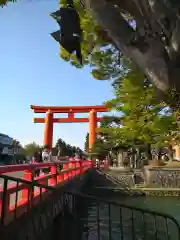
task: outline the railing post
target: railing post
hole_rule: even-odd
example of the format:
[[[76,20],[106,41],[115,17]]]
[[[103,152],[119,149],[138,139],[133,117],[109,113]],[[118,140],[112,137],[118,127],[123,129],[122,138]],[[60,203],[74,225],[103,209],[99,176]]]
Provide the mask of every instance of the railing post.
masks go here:
[[[80,165],[79,162],[77,162],[75,163],[76,169],[76,174],[77,176],[80,172],[80,168],[79,170]]]
[[[8,192],[8,180],[5,184],[5,180],[4,179],[3,195],[4,203],[3,200],[0,201],[1,205],[0,204],[1,210],[0,208],[1,212],[1,218],[3,218],[3,223],[4,225],[4,221],[6,217],[6,215],[7,217],[10,211],[10,194]]]
[[[72,166],[74,169],[72,172],[72,175],[73,177],[77,175],[77,168],[76,170],[77,166],[77,165],[74,158],[71,158],[72,163],[73,161]]]
[[[60,165],[56,165],[56,169],[57,181],[56,182],[57,184],[63,180],[63,175],[62,170],[63,166],[61,163]]]
[[[94,166],[94,164],[92,160],[88,160],[90,163],[90,167],[93,168]]]
[[[88,159],[87,162],[87,169],[91,168],[91,163]]]
[[[51,174],[54,175],[54,174],[56,175],[51,177],[53,178],[50,179],[50,185],[54,186],[57,185],[57,170],[56,166],[51,166]]]
[[[70,161],[69,165],[67,166],[69,166],[69,170],[70,170],[68,173],[68,179],[71,179],[73,176],[73,169],[72,171],[73,167],[73,163]]]
[[[1,197],[3,198],[1,199],[0,200],[0,225],[4,225],[6,220],[6,216],[10,215],[9,214],[9,209],[10,205],[9,207],[10,201],[10,194],[8,194],[8,179],[4,179],[3,189]]]
[[[24,173],[24,180],[30,181],[30,183],[33,179],[33,173],[29,171],[25,170]],[[28,197],[29,193],[27,192],[29,192],[28,185],[26,188],[22,190],[22,198],[23,202],[24,202],[28,201]]]
[[[84,173],[83,172],[83,163],[80,159],[79,161],[80,169],[80,174]]]
[[[7,193],[5,205],[5,209],[6,209],[5,211],[6,217],[10,211],[10,194]]]
[[[108,159],[105,159],[104,162],[104,168],[107,169],[108,169],[109,165],[108,164]]]
[[[60,171],[60,173],[58,173],[57,180],[57,185],[58,183],[63,181],[63,175]]]
[[[76,170],[73,170],[72,173],[73,178],[76,174]],[[76,167],[75,163],[72,163],[72,168],[74,169]]]
[[[64,165],[63,163],[63,170],[68,170],[69,168],[69,163],[65,163]],[[64,180],[70,179],[69,178],[69,173],[68,172],[66,173],[65,171],[64,176]]]

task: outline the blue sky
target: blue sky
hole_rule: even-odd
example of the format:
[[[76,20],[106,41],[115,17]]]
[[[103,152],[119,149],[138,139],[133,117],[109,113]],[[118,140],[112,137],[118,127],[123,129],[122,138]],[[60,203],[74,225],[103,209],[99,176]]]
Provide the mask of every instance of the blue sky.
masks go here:
[[[30,104],[39,105],[98,105],[112,96],[112,90],[108,81],[97,81],[92,78],[89,67],[81,70],[75,68],[60,59],[59,54],[59,45],[51,38],[50,33],[57,30],[58,26],[54,20],[48,14],[54,12],[58,7],[58,1],[38,1],[30,0],[8,5],[4,8],[0,8],[0,32],[1,36],[0,40],[0,76],[1,82],[0,105],[1,114],[0,127],[0,132],[8,135],[19,140],[23,145],[33,141],[39,144],[43,144],[43,124],[36,124],[32,123],[32,119],[35,115],[30,108]],[[84,123],[79,124],[75,123],[69,124],[56,124],[54,128],[54,144],[59,137],[69,143],[83,148],[85,136],[88,130],[88,124]]]

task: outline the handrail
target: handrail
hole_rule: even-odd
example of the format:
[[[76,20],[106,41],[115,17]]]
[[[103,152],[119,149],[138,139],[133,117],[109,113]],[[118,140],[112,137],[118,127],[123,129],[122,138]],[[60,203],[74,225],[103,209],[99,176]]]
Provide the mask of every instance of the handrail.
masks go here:
[[[2,178],[8,180],[15,181],[15,182],[19,181],[24,184],[29,185],[33,185],[37,187],[40,187],[45,188],[49,190],[53,190],[56,188],[54,187],[43,184],[41,184],[36,181],[32,182],[22,179],[18,179],[14,177],[5,175],[2,176],[0,176],[0,178]]]
[[[138,207],[129,205],[127,204],[118,203],[117,201],[113,201],[103,198],[92,195],[89,195],[83,194],[79,192],[74,192],[76,191],[68,192],[68,191],[65,193],[70,195],[72,194],[76,196],[80,196],[84,198],[86,198],[100,202],[107,203],[105,204],[110,204],[116,206],[124,208],[128,208],[128,209],[141,212],[145,212],[151,214],[151,215],[157,213],[155,214],[161,217],[165,217],[164,216],[171,219],[172,220],[176,222],[179,227],[180,227],[178,221],[172,216],[170,214],[158,212],[143,207],[143,208]]]
[[[67,161],[58,161],[43,163],[38,163],[24,164],[12,165],[0,166],[0,174],[8,173],[12,172],[25,171],[25,170],[30,171],[34,171],[32,170],[37,169],[46,168],[52,166],[56,166],[60,165],[65,164],[77,163],[81,161],[79,160],[71,160]],[[88,160],[82,160],[81,162],[83,163],[85,161],[90,161]]]
[[[23,171],[27,170],[31,171],[35,169],[50,167],[50,166],[55,165],[55,166],[64,164],[69,163],[70,163],[73,161],[55,161],[55,162],[39,163],[24,164],[12,165],[0,166],[0,174],[6,173],[9,172],[9,173],[12,172]]]
[[[89,227],[92,227],[92,223],[94,223],[96,231],[96,239],[101,239],[102,233],[101,228],[102,224],[106,224],[107,231],[109,231],[105,233],[108,240],[117,239],[126,239],[126,235],[128,239],[161,239],[168,240],[172,239],[180,240],[180,225],[177,219],[167,213],[163,213],[144,208],[133,206],[126,204],[119,203],[115,201],[108,200],[103,198],[90,195],[86,195],[75,191],[71,192],[64,193],[74,198],[76,197],[83,200],[78,200],[84,202],[86,206],[90,205],[88,214],[88,218],[86,220],[86,228],[88,228],[88,224],[90,224]],[[119,231],[119,235],[114,238],[112,236],[114,230]],[[94,219],[93,218],[91,210],[93,207],[97,210],[95,214]],[[113,218],[112,213],[117,213],[116,217]],[[102,215],[105,209],[106,216]],[[117,215],[119,216],[117,219]]]

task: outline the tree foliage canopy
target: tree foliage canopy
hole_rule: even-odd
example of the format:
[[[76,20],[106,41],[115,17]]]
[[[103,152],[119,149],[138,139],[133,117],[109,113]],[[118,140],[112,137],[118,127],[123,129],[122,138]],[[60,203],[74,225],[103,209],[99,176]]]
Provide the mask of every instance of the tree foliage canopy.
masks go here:
[[[55,155],[57,154],[58,150],[60,150],[60,154],[62,157],[65,156],[72,156],[77,153],[81,153],[82,155],[83,151],[78,147],[72,146],[71,145],[67,143],[63,140],[59,138],[55,146],[52,150],[52,154]],[[29,156],[31,157],[35,155],[36,153],[41,152],[44,147],[42,146],[40,146],[34,142],[33,142],[24,146],[22,152],[25,156]]]
[[[140,70],[132,66],[130,71],[123,75],[119,80],[118,84],[114,84],[114,91],[115,97],[107,102],[106,103],[109,108],[115,110],[119,116],[113,117],[107,116],[101,124],[97,135],[97,139],[94,145],[94,151],[101,153],[105,150],[106,152],[110,150],[127,149],[131,148],[151,146],[154,147],[168,147],[174,143],[175,137],[179,129],[177,121],[176,115],[164,102],[159,100],[156,96],[156,92],[155,88],[144,76]]]
[[[41,149],[41,147],[37,144],[35,142],[31,142],[33,143],[30,143],[24,146],[23,151],[22,149],[22,153],[26,156],[33,157],[35,154],[36,153],[40,151]]]
[[[116,85],[115,90],[116,97],[108,102],[108,105],[111,105],[113,110],[114,109],[122,114],[120,118],[122,127],[114,130],[119,134],[124,136],[133,144],[155,144],[155,145],[160,143],[165,146],[167,142],[171,141],[171,133],[178,128],[175,114],[171,110],[167,105],[157,99],[156,94],[155,88],[149,82],[141,73],[138,69],[132,69],[122,80],[120,85]]]
[[[71,145],[66,143],[64,140],[60,139],[58,139],[56,144],[55,147],[57,150],[60,149],[60,154],[62,157],[65,156],[73,156],[77,153],[82,154],[83,152],[79,147],[71,146]]]

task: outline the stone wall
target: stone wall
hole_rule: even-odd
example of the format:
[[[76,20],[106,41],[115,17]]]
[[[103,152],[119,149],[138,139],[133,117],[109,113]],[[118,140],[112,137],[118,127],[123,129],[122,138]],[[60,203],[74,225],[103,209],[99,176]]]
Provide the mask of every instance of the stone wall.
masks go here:
[[[135,186],[134,177],[135,176],[131,173],[129,174],[113,174],[113,178],[114,177],[120,182],[127,187],[131,188]]]
[[[145,183],[147,187],[154,188],[180,188],[180,168],[174,168],[150,167],[146,167],[144,171],[145,177]]]
[[[115,176],[113,176],[107,172],[95,171],[93,172],[91,172],[91,178],[92,176],[91,183],[92,188],[89,188],[88,193],[88,194],[93,195],[100,197],[102,197],[108,199],[116,198],[122,196],[136,196],[140,194],[138,193],[132,192],[130,188],[134,186],[134,180],[132,175],[121,176],[119,179],[119,175]],[[141,195],[143,194],[141,193],[140,193]]]
[[[161,167],[145,166],[143,171],[116,171],[111,169],[110,173],[118,180],[127,185],[129,186],[127,187],[133,188],[135,185],[142,184],[145,182],[145,186],[151,188],[180,188],[180,168],[169,168]]]
[[[122,183],[126,185],[130,188],[136,187],[134,186],[137,184],[144,184],[144,171],[140,170],[123,170],[125,171],[121,170],[119,171],[115,169],[110,169],[109,172],[112,176]]]

